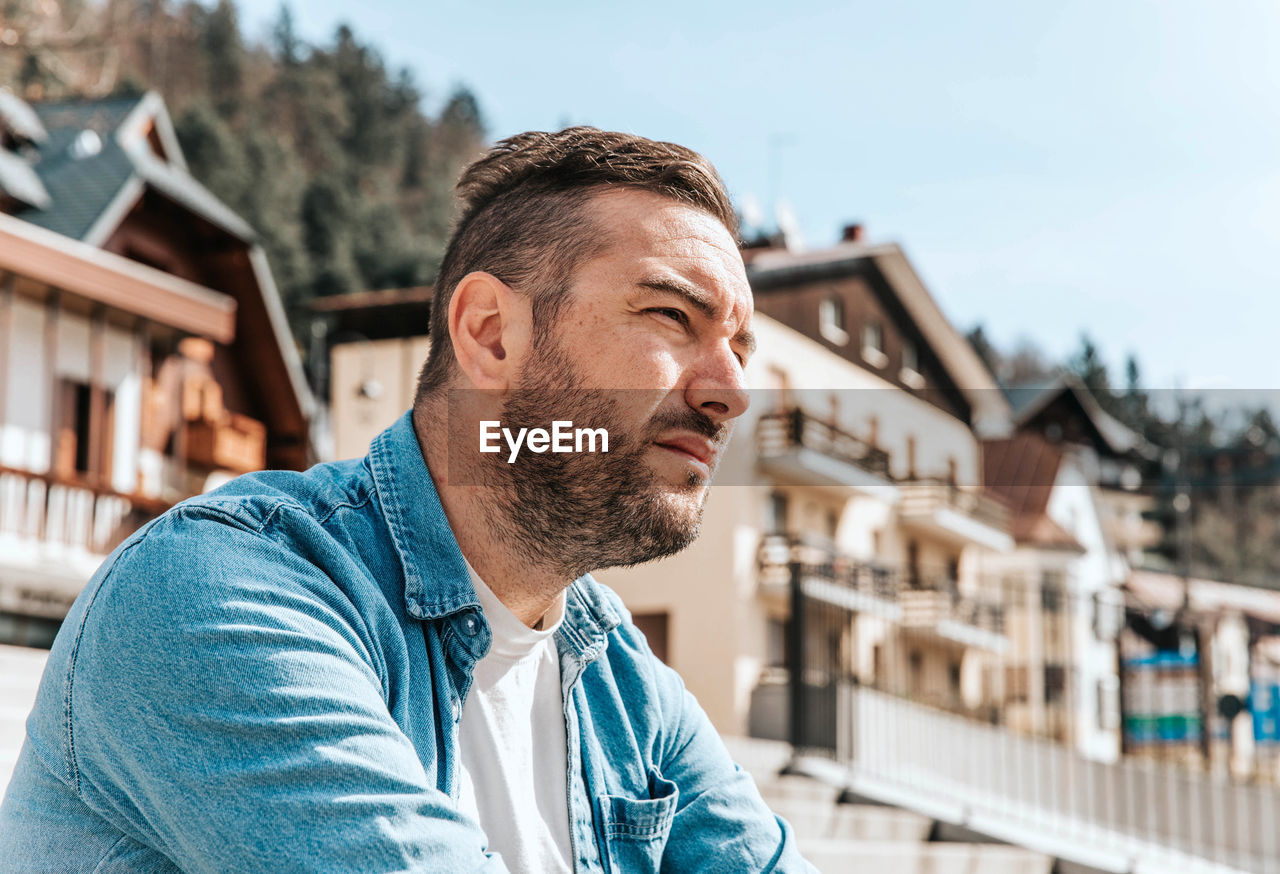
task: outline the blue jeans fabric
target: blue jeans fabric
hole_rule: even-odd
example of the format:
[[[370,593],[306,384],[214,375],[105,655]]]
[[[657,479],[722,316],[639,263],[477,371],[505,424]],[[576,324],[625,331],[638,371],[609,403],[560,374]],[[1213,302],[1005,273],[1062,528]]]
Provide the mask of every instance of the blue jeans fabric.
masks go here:
[[[14,775],[0,810],[0,871],[43,872],[498,872],[506,868],[486,850],[486,835],[456,809],[458,723],[474,665],[490,645],[490,635],[407,414],[376,438],[365,459],[318,465],[305,472],[270,471],[247,475],[182,504],[145,526],[113,552],[78,597],[52,649]],[[812,872],[799,855],[790,826],[770,813],[677,675],[656,659],[617,596],[587,575],[572,583],[557,643],[562,663],[571,834],[577,872]]]

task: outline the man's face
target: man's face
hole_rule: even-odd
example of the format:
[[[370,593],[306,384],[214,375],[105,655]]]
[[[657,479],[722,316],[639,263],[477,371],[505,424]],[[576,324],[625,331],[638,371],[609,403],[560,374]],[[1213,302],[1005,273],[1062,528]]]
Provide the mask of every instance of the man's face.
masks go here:
[[[493,456],[490,473],[509,479],[511,503],[504,513],[534,547],[575,575],[603,567],[638,563],[678,552],[696,538],[709,482],[736,420],[748,406],[742,370],[750,350],[751,295],[737,248],[725,227],[706,213],[651,194],[630,190],[596,196],[596,219],[612,243],[603,255],[580,266],[568,291],[569,300],[522,367],[520,383],[508,397],[501,418],[506,427],[547,427],[554,420],[571,420],[575,427],[608,428],[609,453],[522,455],[513,466]]]

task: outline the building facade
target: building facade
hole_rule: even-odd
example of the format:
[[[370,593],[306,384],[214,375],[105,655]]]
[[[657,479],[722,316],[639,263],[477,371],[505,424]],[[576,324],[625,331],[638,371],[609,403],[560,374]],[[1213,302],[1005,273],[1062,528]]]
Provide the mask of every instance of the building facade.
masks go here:
[[[47,648],[71,602],[108,552],[133,530],[177,501],[246,471],[268,467],[302,468],[312,460],[312,402],[261,247],[253,231],[189,175],[159,96],[27,106],[6,92],[0,103],[0,444],[0,642]]]
[[[707,501],[701,538],[687,551],[658,563],[597,574],[620,593],[665,658],[679,671],[721,732],[786,738],[792,730],[793,664],[802,660],[806,718],[818,745],[833,745],[839,682],[854,682],[902,692],[948,710],[990,717],[1001,699],[999,667],[1010,645],[1004,622],[1004,581],[993,572],[995,557],[1013,549],[1007,507],[983,487],[982,436],[1006,433],[1010,411],[990,375],[944,317],[898,247],[849,241],[828,251],[800,254],[779,250],[748,253],[760,347],[747,369],[753,404],[739,422]]]

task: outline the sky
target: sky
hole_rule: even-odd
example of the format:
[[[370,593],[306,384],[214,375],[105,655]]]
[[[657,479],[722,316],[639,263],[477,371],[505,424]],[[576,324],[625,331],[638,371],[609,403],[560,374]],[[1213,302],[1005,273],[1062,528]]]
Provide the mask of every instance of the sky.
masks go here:
[[[1087,331],[1120,381],[1126,356],[1136,355],[1149,388],[1278,390],[1277,333],[1280,323],[1280,8],[1273,0],[1120,0],[929,2],[694,3],[658,0],[641,4],[492,0],[485,3],[309,0],[292,5],[298,31],[310,43],[327,43],[344,20],[394,68],[409,67],[432,109],[459,83],[476,93],[491,137],[581,123],[680,142],[714,161],[739,206],[754,199],[769,218],[789,207],[809,249],[832,245],[846,223],[861,222],[869,241],[900,243],[946,314],[962,332],[980,323],[1001,349],[1028,339],[1057,360],[1072,354]],[[243,25],[251,37],[266,37],[280,0],[239,0]]]

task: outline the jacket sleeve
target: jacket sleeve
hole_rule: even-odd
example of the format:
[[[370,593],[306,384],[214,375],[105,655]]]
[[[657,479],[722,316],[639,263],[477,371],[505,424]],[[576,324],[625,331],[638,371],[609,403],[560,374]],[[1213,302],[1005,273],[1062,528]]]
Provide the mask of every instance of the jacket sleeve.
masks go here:
[[[413,745],[390,714],[385,695],[385,672],[370,623],[315,564],[261,532],[210,511],[177,509],[161,519],[117,558],[82,615],[68,684],[67,719],[73,788],[87,804],[134,839],[161,852],[185,872],[326,871],[503,872],[502,861],[485,853],[485,836],[429,779]]]
[[[654,758],[662,777],[678,789],[676,811],[662,857],[661,871],[671,874],[800,874],[817,874],[816,869],[801,857],[791,825],[767,808],[752,777],[734,763],[722,739],[693,695],[687,690],[678,674],[653,655],[639,630],[630,625],[625,629],[654,668],[663,722]]]

